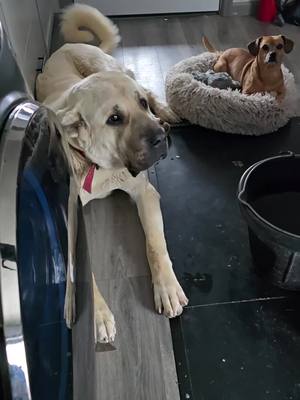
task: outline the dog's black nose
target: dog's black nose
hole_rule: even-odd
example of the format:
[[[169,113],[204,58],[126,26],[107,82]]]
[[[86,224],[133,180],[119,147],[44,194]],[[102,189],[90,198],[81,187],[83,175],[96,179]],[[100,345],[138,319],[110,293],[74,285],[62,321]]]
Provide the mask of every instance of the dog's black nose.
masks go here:
[[[164,141],[166,140],[165,135],[157,135],[153,137],[148,139],[149,142],[151,146],[156,147],[157,147]]]
[[[271,52],[269,58],[270,61],[272,62],[276,61],[276,52]]]
[[[151,147],[158,147],[163,144],[166,140],[166,134],[164,130],[160,128],[150,132],[150,133],[147,139],[148,142]]]

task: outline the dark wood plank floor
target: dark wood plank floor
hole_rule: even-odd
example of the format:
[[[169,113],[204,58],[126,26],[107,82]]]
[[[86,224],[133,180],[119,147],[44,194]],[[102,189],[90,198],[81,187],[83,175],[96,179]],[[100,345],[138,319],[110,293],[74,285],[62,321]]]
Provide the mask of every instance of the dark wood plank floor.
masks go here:
[[[166,318],[154,314],[150,277],[144,247],[144,236],[137,217],[136,208],[124,194],[116,193],[108,199],[96,201],[86,207],[84,213],[89,240],[88,244],[92,266],[95,273],[97,282],[116,318],[118,333],[115,351],[96,354],[96,379],[97,399],[119,400],[175,400],[179,398],[169,324]],[[285,64],[293,71],[298,82],[300,78],[299,62],[300,58],[300,46],[298,47],[300,32],[298,27],[287,25],[281,29],[271,25],[261,23],[250,17],[230,17],[226,18],[215,15],[196,15],[192,16],[130,18],[116,19],[122,38],[121,46],[114,53],[115,57],[135,72],[137,80],[164,99],[164,79],[169,68],[181,59],[198,54],[204,50],[201,44],[201,36],[205,33],[217,48],[245,47],[248,42],[261,35],[282,33],[294,40],[296,44],[295,51],[286,57]],[[86,358],[78,362],[76,376],[80,378],[80,369],[85,372],[90,361]],[[78,329],[86,330],[82,323],[75,333],[75,345],[80,346],[83,336]],[[77,386],[81,385],[79,379]]]

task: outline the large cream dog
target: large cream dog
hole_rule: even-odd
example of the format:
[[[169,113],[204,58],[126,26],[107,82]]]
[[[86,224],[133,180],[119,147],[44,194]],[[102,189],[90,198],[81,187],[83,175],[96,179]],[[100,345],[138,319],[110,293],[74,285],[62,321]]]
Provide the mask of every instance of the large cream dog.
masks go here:
[[[155,307],[158,312],[170,317],[178,316],[188,301],[175,276],[168,253],[163,230],[163,224],[158,194],[142,172],[158,160],[166,156],[167,150],[166,132],[168,128],[166,121],[175,122],[178,118],[166,105],[158,101],[153,94],[141,87],[134,79],[133,75],[108,54],[119,42],[118,29],[97,10],[89,6],[77,5],[65,10],[62,20],[62,31],[67,42],[86,42],[96,37],[100,42],[99,47],[81,43],[64,45],[50,57],[37,81],[37,98],[56,113],[62,128],[64,148],[73,172],[70,183],[68,230],[69,240],[69,252],[65,314],[67,324],[70,328],[75,320],[75,285],[74,281],[77,203],[78,195],[84,205],[93,199],[107,197],[113,190],[120,189],[128,193],[136,202],[141,222],[145,231],[147,252],[153,282]],[[116,331],[114,318],[98,289],[93,277],[94,299],[95,341],[109,342],[114,340]]]

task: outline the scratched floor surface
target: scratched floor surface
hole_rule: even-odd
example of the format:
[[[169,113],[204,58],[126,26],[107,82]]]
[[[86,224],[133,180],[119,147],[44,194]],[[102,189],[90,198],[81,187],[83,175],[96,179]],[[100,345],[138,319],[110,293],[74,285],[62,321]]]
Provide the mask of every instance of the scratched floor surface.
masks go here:
[[[236,199],[237,184],[242,172],[255,161],[283,150],[300,151],[300,123],[296,120],[279,133],[261,138],[244,138],[215,133],[199,128],[190,127],[173,130],[173,144],[169,157],[156,167],[156,174],[152,174],[161,194],[166,233],[169,248],[176,272],[190,299],[190,303],[183,316],[171,324],[180,394],[181,399],[210,400],[298,400],[300,396],[300,340],[299,311],[296,307],[297,301],[286,294],[263,283],[254,273],[248,246],[246,226],[241,219]],[[151,290],[144,250],[144,238],[134,208],[125,196],[116,193],[112,198],[96,202],[84,211],[90,240],[89,247],[90,260],[99,285],[116,315],[119,332],[116,352],[98,353],[93,364],[85,355],[83,338],[90,324],[80,320],[74,335],[74,343],[79,350],[75,367],[77,398],[84,398],[84,389],[79,378],[85,376],[90,380],[95,370],[95,398],[109,399],[164,400],[178,398],[169,328],[165,320],[155,316],[152,312]],[[282,33],[299,42],[299,28],[290,25],[280,28],[261,23],[250,17],[229,17],[199,15],[116,19],[123,41],[113,55],[135,72],[137,80],[164,98],[164,79],[169,68],[181,59],[200,53],[203,49],[200,43],[201,36],[204,32],[218,48],[244,46],[259,35]],[[300,79],[300,50],[298,46],[286,59],[287,66],[295,73],[296,79]],[[57,37],[52,44],[54,50],[59,44]],[[83,312],[82,317],[90,321],[88,314]]]
[[[247,167],[258,160],[285,150],[300,152],[300,120],[295,121],[276,134],[260,138],[246,138],[220,134],[195,127],[173,129],[173,144],[168,158],[156,166],[156,183],[161,194],[167,241],[176,272],[190,299],[190,304],[181,318],[171,324],[181,399],[208,400],[295,400],[300,398],[300,374],[298,370],[300,346],[299,299],[291,298],[285,293],[265,283],[254,273],[248,243],[247,228],[241,218],[236,197],[237,186],[240,176]],[[117,20],[123,40],[121,48],[115,53],[117,57],[135,72],[137,79],[163,97],[164,93],[164,78],[170,66],[182,59],[200,53],[203,49],[199,41],[204,32],[218,48],[239,46],[244,47],[250,41],[260,35],[281,33],[292,38],[296,43],[299,38],[299,27],[288,25],[281,29],[270,25],[261,23],[250,17],[226,18],[202,15],[185,17],[130,19]],[[285,63],[294,73],[299,83],[299,70],[300,50],[296,44],[295,51],[287,57]]]
[[[248,244],[247,229],[241,218],[236,198],[237,184],[242,173],[253,162],[284,150],[300,151],[300,124],[297,119],[276,134],[260,138],[245,138],[215,133],[197,127],[181,128],[173,131],[173,144],[169,157],[156,167],[156,183],[161,194],[167,241],[176,272],[190,299],[190,303],[181,319],[171,323],[179,386],[181,398],[199,400],[295,400],[300,398],[300,379],[299,364],[300,348],[299,301],[264,283],[254,272]],[[116,57],[135,72],[137,80],[164,97],[164,79],[170,66],[182,59],[200,53],[203,49],[199,41],[204,32],[218,48],[243,46],[259,35],[282,33],[298,42],[299,28],[288,24],[281,28],[261,23],[250,17],[238,17],[226,18],[202,15],[185,17],[128,19],[117,20],[123,40],[121,48],[116,51]],[[287,57],[285,63],[294,72],[298,84],[300,78],[299,71],[300,50],[296,44],[295,51]]]
[[[300,153],[300,120],[295,120],[279,132],[263,137],[242,137],[217,133],[194,127],[173,130],[172,147],[168,157],[156,167],[157,180],[160,193],[165,224],[166,235],[175,270],[190,300],[189,304],[180,320],[171,323],[181,399],[208,400],[284,400],[300,398],[300,375],[297,368],[300,352],[299,297],[275,288],[265,282],[254,270],[248,244],[247,227],[241,216],[236,195],[239,179],[247,167],[259,160],[286,150]]]

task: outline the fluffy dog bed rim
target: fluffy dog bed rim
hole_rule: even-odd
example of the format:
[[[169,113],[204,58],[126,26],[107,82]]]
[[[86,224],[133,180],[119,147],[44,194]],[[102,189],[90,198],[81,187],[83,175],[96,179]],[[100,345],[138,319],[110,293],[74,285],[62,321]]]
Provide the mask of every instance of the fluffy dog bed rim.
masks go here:
[[[229,90],[222,90],[208,86],[194,79],[192,72],[204,72],[212,68],[217,58],[215,53],[204,53],[184,60],[173,66],[166,77],[166,97],[171,108],[182,118],[193,124],[220,131],[248,135],[260,135],[273,132],[286,124],[290,118],[298,114],[298,96],[293,74],[283,65],[282,69],[286,91],[285,99],[279,104],[273,95],[259,93],[249,96],[236,91]]]

